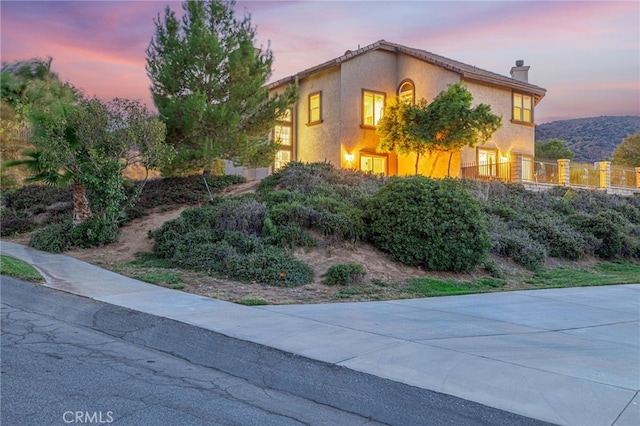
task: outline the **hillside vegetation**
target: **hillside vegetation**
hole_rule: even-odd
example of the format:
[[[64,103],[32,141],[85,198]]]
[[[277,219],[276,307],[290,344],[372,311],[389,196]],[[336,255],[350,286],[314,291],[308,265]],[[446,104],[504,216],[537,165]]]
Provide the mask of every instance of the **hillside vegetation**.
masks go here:
[[[474,291],[493,291],[506,285],[509,271],[501,265],[514,263],[536,274],[543,274],[551,258],[575,261],[593,257],[609,261],[627,260],[630,273],[640,277],[640,197],[622,197],[598,192],[557,187],[547,192],[529,192],[520,185],[447,179],[436,180],[418,176],[389,178],[335,168],[328,163],[294,163],[263,180],[256,192],[237,196],[215,196],[211,202],[196,178],[169,179],[153,181],[134,214],[142,216],[147,210],[160,205],[202,203],[150,233],[154,240],[154,264],[173,270],[189,270],[242,282],[284,287],[296,287],[311,283],[314,278],[314,270],[295,255],[298,250],[313,250],[347,242],[351,244],[369,243],[398,262],[424,270],[479,273],[493,276]],[[7,195],[2,209],[3,235],[34,228],[30,245],[43,250],[62,251],[81,240],[68,226],[70,193],[49,187],[26,187]],[[346,264],[337,259],[324,282],[329,284],[363,281],[363,265]],[[234,177],[209,178],[209,186],[219,189],[243,179]],[[411,281],[404,290],[424,295],[436,294],[423,289],[424,281]],[[385,284],[375,277],[368,277],[372,283]]]
[[[589,163],[603,161],[611,158],[613,150],[620,144],[625,137],[640,131],[640,116],[602,116],[598,117],[560,120],[537,125],[535,131],[535,141],[546,142],[551,139],[559,139],[567,142],[566,146],[575,153],[574,161]]]

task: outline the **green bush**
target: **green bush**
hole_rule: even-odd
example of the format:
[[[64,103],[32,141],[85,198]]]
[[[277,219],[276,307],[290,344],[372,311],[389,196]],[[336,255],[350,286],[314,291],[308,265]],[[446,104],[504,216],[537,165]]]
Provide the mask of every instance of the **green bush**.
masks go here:
[[[40,213],[45,212],[47,207],[59,203],[72,202],[72,191],[68,188],[63,188],[41,185],[29,185],[10,192],[3,195],[6,207],[15,211],[30,211]]]
[[[353,284],[361,283],[364,279],[366,272],[362,266],[357,264],[350,263],[346,264],[337,264],[330,267],[325,276],[323,283],[326,285],[341,285],[345,286]]]
[[[547,212],[522,212],[514,222],[514,226],[524,229],[534,239],[544,246],[549,256],[574,260],[584,257],[585,253],[586,243],[583,237],[571,228],[563,224],[564,217],[560,215]]]
[[[36,228],[37,225],[32,218],[26,217],[21,217],[13,210],[3,207],[0,210],[0,220],[1,224],[0,231],[0,236],[10,236],[19,233],[28,232]]]
[[[157,256],[170,260],[174,266],[224,276],[242,281],[281,286],[292,286],[310,283],[314,274],[310,268],[280,248],[271,246],[272,238],[279,238],[278,233],[287,228],[272,224],[265,226],[267,219],[264,215],[265,206],[249,196],[231,199],[216,199],[209,205],[183,212],[180,218],[166,223],[158,230],[152,232],[151,236],[155,239],[154,252]],[[264,239],[262,233],[276,233]],[[232,212],[238,212],[237,217],[232,218]]]
[[[508,258],[530,270],[536,271],[541,269],[547,256],[546,250],[544,246],[532,238],[525,230],[514,229],[510,231],[500,234],[494,244],[494,250],[500,255]]]
[[[71,246],[76,247],[85,248],[99,246],[117,241],[119,236],[119,230],[117,226],[102,219],[97,217],[92,217],[85,221],[72,227],[69,236]]]
[[[28,245],[39,250],[46,251],[52,253],[60,253],[71,248],[70,234],[73,228],[73,222],[69,221],[64,223],[49,225],[36,231],[32,234]]]
[[[364,219],[369,225],[369,238],[376,247],[390,254],[393,259],[409,265],[420,266],[431,270],[468,271],[484,261],[487,257],[491,242],[487,227],[487,219],[479,204],[463,186],[461,182],[453,179],[435,180],[419,176],[403,178],[391,178],[371,200]]]
[[[591,247],[594,254],[604,259],[611,259],[618,256],[629,256],[632,254],[627,250],[630,243],[624,244],[627,240],[626,231],[622,218],[616,213],[612,211],[600,212],[593,216],[589,216],[582,214],[577,214],[571,217],[570,222],[580,233],[590,236]]]

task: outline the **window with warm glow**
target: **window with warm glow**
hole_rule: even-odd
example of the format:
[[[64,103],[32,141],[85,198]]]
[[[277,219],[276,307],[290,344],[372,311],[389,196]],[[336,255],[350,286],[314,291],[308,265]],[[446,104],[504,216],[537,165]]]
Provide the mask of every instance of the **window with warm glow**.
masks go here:
[[[530,123],[533,122],[533,113],[532,115],[533,108],[532,97],[530,96],[517,93],[513,93],[513,120],[517,121],[528,122]]]
[[[360,156],[360,170],[366,172],[370,172],[376,174],[380,174],[387,175],[387,158],[383,156],[378,156],[362,154]]]
[[[415,104],[414,87],[413,83],[409,80],[404,80],[401,84],[398,90],[398,95],[400,102],[408,104]]]
[[[293,159],[293,128],[292,111],[288,108],[285,114],[277,123],[274,127],[272,137],[277,142],[281,144],[280,149],[276,154],[274,165],[274,169],[277,170],[283,167]]]
[[[309,117],[308,124],[314,124],[322,122],[321,103],[321,92],[317,92],[309,95]]]
[[[380,92],[376,92],[365,90],[363,90],[362,95],[363,96],[362,103],[362,126],[376,126],[383,113],[385,102],[385,94]]]
[[[497,176],[497,153],[495,150],[483,149],[478,149],[478,174],[481,176]]]

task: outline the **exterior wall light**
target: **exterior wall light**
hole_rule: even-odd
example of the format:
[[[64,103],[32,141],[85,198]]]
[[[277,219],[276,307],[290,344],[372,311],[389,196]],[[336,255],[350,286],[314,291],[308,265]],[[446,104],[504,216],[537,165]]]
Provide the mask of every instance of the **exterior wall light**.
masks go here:
[[[346,162],[348,162],[349,163],[354,161],[354,154],[352,154],[346,153],[344,157]]]

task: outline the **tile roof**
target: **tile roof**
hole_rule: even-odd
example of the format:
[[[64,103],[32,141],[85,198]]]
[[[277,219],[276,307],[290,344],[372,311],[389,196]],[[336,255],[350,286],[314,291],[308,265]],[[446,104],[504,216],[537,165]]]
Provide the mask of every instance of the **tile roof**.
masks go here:
[[[536,104],[546,93],[546,89],[505,76],[435,54],[424,50],[407,47],[399,44],[388,42],[383,39],[374,43],[358,49],[354,51],[347,51],[344,55],[307,69],[300,72],[294,75],[281,79],[270,84],[268,88],[274,88],[291,82],[296,79],[302,79],[314,73],[328,69],[369,51],[380,49],[395,52],[406,54],[426,62],[443,68],[459,74],[463,79],[474,80],[495,85],[504,86],[514,89],[523,91],[533,93],[536,99]]]

